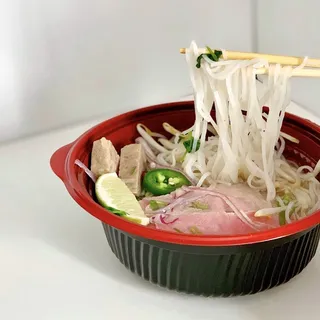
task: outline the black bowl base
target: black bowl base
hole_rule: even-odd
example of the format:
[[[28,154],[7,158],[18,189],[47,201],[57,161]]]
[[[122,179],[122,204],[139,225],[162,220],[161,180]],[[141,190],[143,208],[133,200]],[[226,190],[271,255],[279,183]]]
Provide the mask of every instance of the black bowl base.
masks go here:
[[[104,230],[111,249],[116,256],[126,268],[148,281],[171,290],[192,294],[206,296],[235,296],[252,294],[266,290],[285,283],[297,275],[305,268],[315,255],[318,246],[320,235],[320,225],[309,230],[292,236],[257,244],[228,247],[202,247],[165,243],[136,237],[109,226],[103,223]]]

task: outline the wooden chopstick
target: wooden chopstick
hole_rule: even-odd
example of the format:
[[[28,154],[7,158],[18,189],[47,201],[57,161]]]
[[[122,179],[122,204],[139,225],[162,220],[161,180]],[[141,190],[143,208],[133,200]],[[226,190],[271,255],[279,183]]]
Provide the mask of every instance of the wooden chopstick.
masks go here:
[[[245,52],[229,51],[223,51],[223,58],[226,60],[248,60],[256,58],[264,59],[271,63],[276,64],[296,66],[300,65],[304,61],[304,57],[285,56],[277,55],[266,54],[252,53]],[[320,59],[308,58],[305,67],[320,68]],[[208,50],[205,48],[200,48],[198,53],[208,53]],[[180,51],[181,54],[185,54],[188,49],[186,48],[181,48]],[[314,74],[313,71],[309,74]],[[312,75],[310,76],[316,76]]]
[[[320,69],[316,69],[304,68],[305,69],[292,70],[292,76],[299,77],[320,77]],[[255,73],[259,75],[266,74],[268,74],[268,69],[266,68],[259,68],[255,70]]]

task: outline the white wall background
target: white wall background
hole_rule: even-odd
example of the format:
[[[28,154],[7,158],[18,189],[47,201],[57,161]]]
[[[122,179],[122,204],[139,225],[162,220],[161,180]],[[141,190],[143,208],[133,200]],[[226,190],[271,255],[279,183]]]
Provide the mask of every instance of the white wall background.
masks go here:
[[[64,1],[46,0],[0,0],[0,143],[7,140],[31,134],[105,114],[107,116],[120,113],[130,109],[178,98],[191,92],[185,61],[179,53],[179,47],[188,46],[191,40],[196,40],[200,45],[215,44],[220,47],[237,50],[252,50],[252,21],[251,0],[204,0],[200,1],[173,0],[68,0]]]
[[[267,0],[269,1],[257,0],[257,12],[256,19],[257,23],[256,44],[258,51],[262,52],[287,55],[292,55],[307,56],[316,58],[320,58],[320,1],[316,0],[306,0],[302,1],[294,0]],[[319,101],[320,95],[320,79],[293,78],[292,100],[316,114],[320,116],[320,105]]]

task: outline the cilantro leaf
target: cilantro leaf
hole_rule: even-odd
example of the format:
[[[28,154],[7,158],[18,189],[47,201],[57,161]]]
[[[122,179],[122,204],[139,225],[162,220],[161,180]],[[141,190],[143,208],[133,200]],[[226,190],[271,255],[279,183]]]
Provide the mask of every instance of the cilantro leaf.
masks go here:
[[[115,214],[115,215],[122,216],[126,216],[127,214],[127,213],[123,211],[112,207],[106,206],[105,208],[109,211]]]
[[[154,211],[162,208],[168,205],[168,203],[161,201],[154,200],[150,200],[149,204],[150,208]]]
[[[206,46],[206,48],[208,51],[208,53],[202,54],[200,54],[197,58],[197,60],[196,67],[199,68],[201,67],[201,61],[204,55],[205,56],[206,56],[213,61],[218,61],[219,59],[222,55],[222,51],[218,50],[212,50],[210,47]]]
[[[183,144],[187,152],[190,153],[192,152],[192,150],[194,139],[192,136],[190,139],[183,142]],[[196,145],[196,150],[194,151],[198,151],[200,147],[200,142],[201,141],[197,140]]]

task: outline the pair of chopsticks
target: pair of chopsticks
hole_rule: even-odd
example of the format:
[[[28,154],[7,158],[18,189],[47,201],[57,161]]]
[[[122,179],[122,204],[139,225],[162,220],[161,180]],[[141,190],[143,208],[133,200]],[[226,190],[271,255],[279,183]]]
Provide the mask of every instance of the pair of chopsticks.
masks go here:
[[[223,60],[248,60],[258,58],[266,60],[271,64],[278,64],[292,66],[297,66],[301,65],[304,60],[304,57],[285,56],[277,55],[266,54],[252,53],[232,51],[223,51]],[[305,77],[320,77],[320,59],[308,58],[305,65],[305,68],[301,69],[293,70],[292,76]],[[267,74],[269,69],[265,68],[260,68],[256,70],[256,74]],[[209,53],[206,48],[199,49],[199,54],[204,54]],[[181,48],[180,51],[181,54],[185,54],[188,49],[186,48]]]

